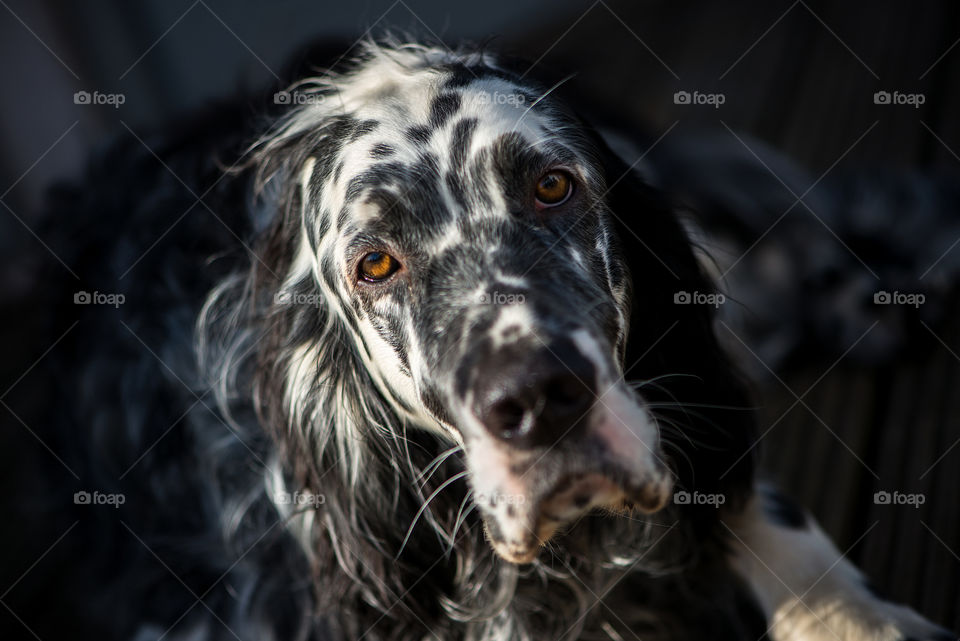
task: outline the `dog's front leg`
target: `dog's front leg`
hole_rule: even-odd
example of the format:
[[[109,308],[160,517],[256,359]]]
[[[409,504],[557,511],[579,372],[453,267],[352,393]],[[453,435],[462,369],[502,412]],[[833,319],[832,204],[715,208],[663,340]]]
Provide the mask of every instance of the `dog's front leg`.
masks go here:
[[[727,512],[722,519],[732,542],[732,563],[735,569],[748,583],[767,618],[769,637],[775,641],[901,641],[915,639],[945,641],[956,637],[926,620],[910,608],[885,601],[872,592],[862,574],[847,561],[811,517],[769,487],[761,487],[741,511]]]

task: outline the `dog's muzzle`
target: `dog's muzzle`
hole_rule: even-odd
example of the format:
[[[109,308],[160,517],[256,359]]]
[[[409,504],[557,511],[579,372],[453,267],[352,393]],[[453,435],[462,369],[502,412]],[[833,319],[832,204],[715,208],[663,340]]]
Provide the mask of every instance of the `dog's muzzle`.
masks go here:
[[[501,557],[516,564],[533,561],[542,546],[563,528],[591,510],[654,513],[670,502],[673,484],[671,474],[659,453],[659,435],[650,414],[622,381],[611,382],[597,350],[583,351],[576,341],[564,337],[532,342],[522,340],[477,354],[458,372],[474,431],[466,440],[467,461],[474,491],[490,543]]]

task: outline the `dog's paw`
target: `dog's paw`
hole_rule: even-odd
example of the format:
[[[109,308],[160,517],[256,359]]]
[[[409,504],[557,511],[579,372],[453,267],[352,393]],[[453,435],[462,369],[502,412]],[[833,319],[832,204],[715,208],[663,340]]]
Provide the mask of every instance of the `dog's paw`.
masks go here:
[[[771,623],[771,638],[777,641],[959,641],[956,635],[930,622],[910,608],[880,600],[869,596],[844,594],[825,599],[798,601],[784,606]]]

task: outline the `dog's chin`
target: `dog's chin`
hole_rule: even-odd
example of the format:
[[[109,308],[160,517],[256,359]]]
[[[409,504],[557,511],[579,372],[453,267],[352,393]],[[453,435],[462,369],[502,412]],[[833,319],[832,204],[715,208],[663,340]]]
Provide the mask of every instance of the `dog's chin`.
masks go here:
[[[564,478],[540,499],[523,504],[530,509],[514,509],[511,517],[484,513],[483,518],[487,538],[496,554],[509,563],[524,564],[533,562],[543,546],[560,533],[568,529],[579,519],[591,511],[601,511],[610,514],[652,514],[661,510],[671,501],[673,484],[668,475],[654,480],[646,479],[640,483],[621,483],[599,472],[582,474]]]

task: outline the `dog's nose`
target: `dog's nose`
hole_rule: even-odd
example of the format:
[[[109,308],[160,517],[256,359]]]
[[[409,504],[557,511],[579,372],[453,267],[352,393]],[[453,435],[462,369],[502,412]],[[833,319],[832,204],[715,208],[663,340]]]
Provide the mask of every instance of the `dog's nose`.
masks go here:
[[[547,347],[533,348],[516,345],[501,348],[483,359],[477,381],[475,413],[489,432],[497,438],[516,447],[529,448],[551,444],[576,430],[587,418],[587,414],[595,399],[595,368],[571,341],[562,339],[552,341]]]

